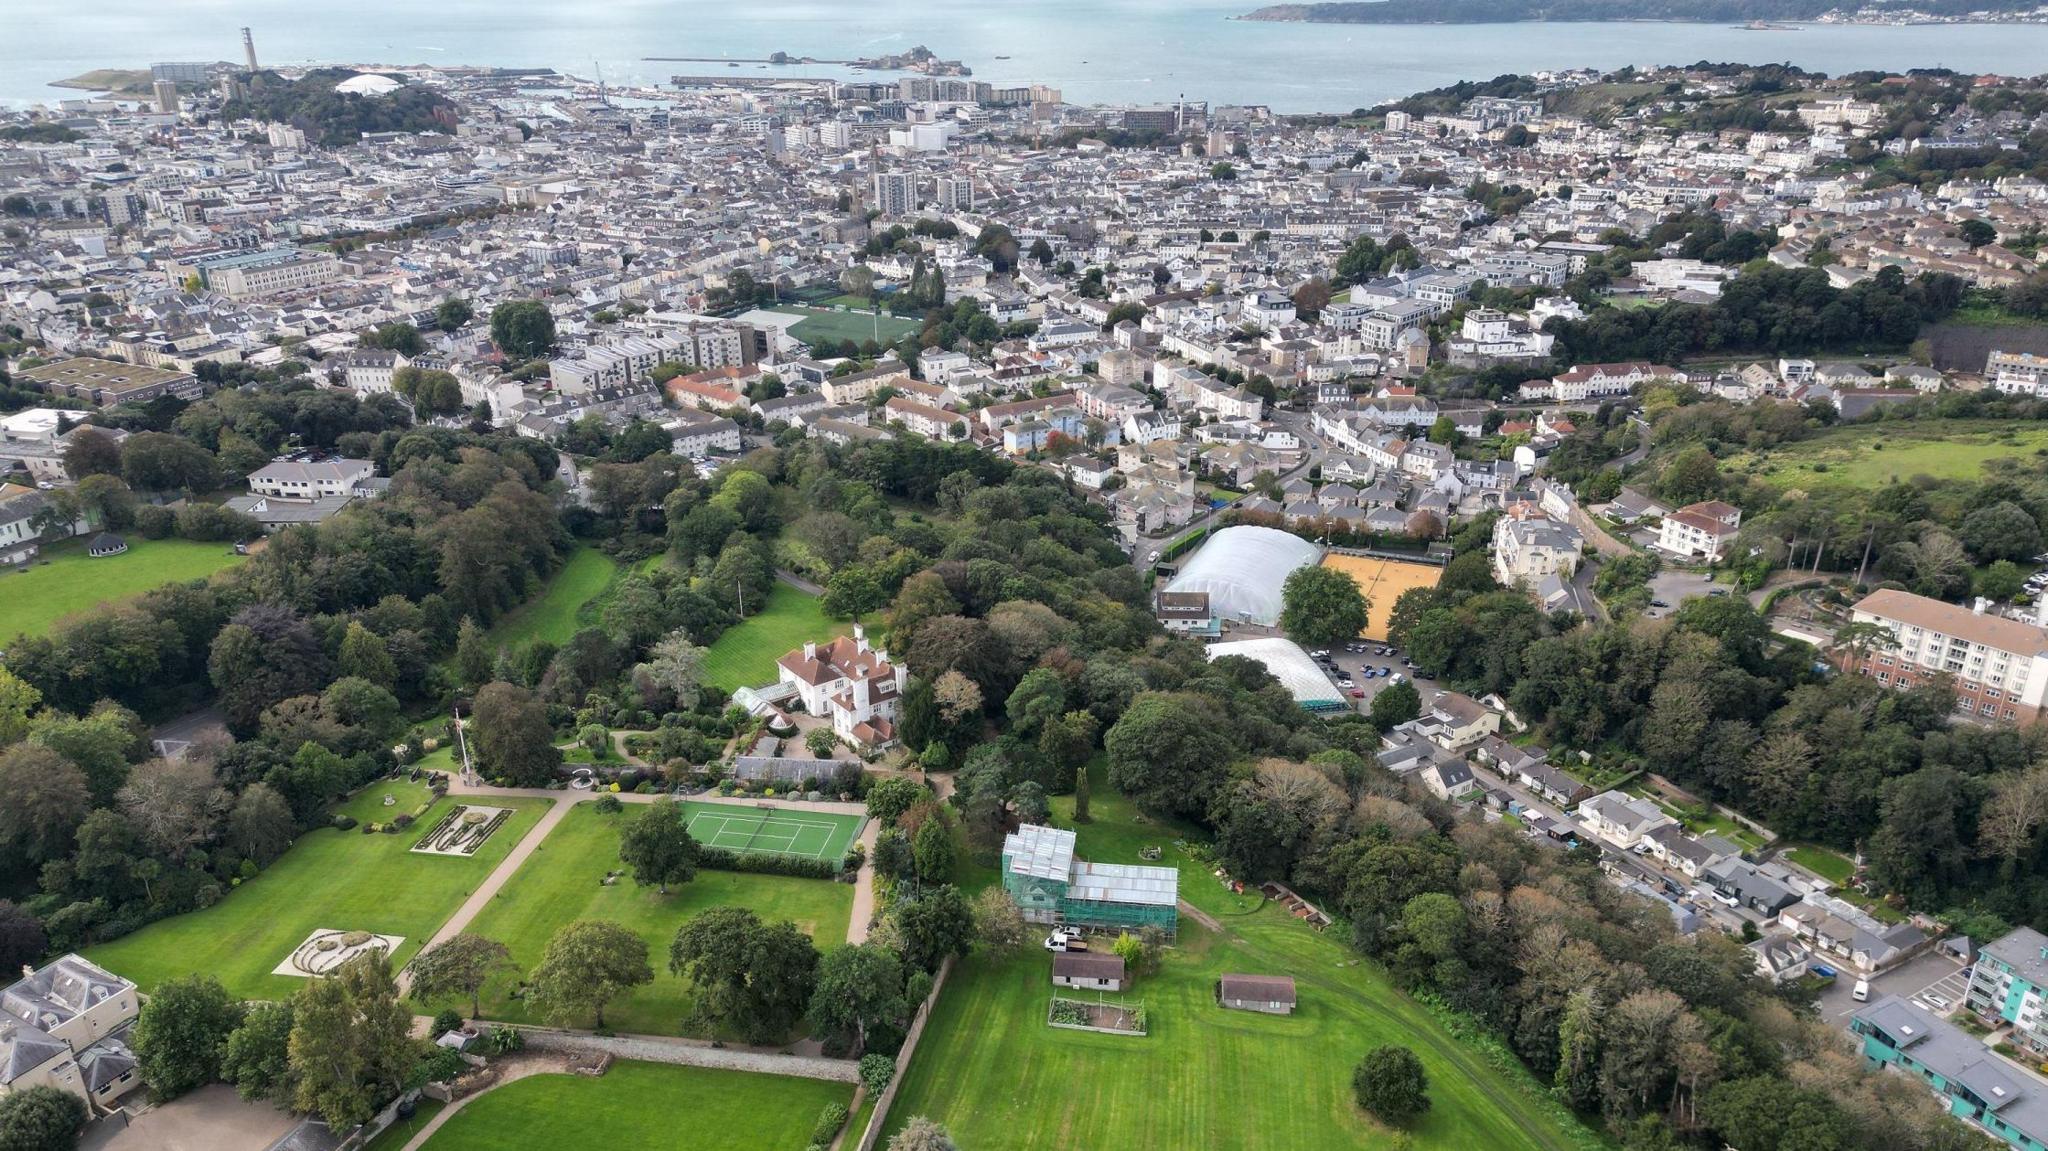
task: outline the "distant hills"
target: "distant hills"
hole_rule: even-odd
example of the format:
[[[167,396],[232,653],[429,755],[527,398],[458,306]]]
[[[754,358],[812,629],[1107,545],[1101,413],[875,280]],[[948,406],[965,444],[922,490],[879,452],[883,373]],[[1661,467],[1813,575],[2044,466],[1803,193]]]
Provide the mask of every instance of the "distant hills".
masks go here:
[[[2031,12],[2038,0],[1905,0],[1896,3],[1846,4],[1836,0],[1372,0],[1270,5],[1247,14],[1245,20],[1336,23],[1489,23],[1530,21],[1583,22],[1646,20],[1720,23],[1755,21],[1811,20],[1832,11],[1868,8],[1955,18],[1976,13]]]

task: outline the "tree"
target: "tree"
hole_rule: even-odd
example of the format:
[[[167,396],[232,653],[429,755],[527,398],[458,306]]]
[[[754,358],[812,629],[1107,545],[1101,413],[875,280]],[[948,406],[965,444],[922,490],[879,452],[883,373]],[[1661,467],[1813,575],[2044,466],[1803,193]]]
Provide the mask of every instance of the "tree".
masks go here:
[[[913,837],[912,842],[917,874],[920,882],[931,884],[948,883],[952,877],[955,853],[951,832],[942,818],[926,819]]]
[[[818,726],[805,734],[804,743],[814,758],[827,759],[832,757],[837,748],[838,738],[830,728]]]
[[[310,980],[294,994],[294,1021],[287,1052],[294,1083],[293,1107],[319,1115],[334,1130],[344,1130],[369,1119],[378,1105],[400,1092],[420,1058],[411,1036],[412,1016],[399,999],[386,954],[374,949],[354,957],[325,978]]]
[[[464,685],[474,689],[490,681],[496,660],[496,652],[488,639],[486,630],[471,616],[464,616],[458,630],[455,660],[456,672]]]
[[[2040,550],[2042,539],[2038,524],[2026,510],[2009,501],[2003,501],[1972,511],[1962,522],[1958,536],[1965,548],[1980,562],[1999,560],[2027,561]]]
[[[975,936],[980,946],[988,953],[999,958],[1018,954],[1030,943],[1030,930],[1014,900],[999,886],[991,886],[976,895],[971,906]]]
[[[810,1016],[820,1036],[856,1057],[866,1053],[871,1035],[891,1034],[913,1010],[905,995],[905,970],[900,956],[879,942],[837,947],[824,954],[817,965],[815,987],[810,1000]]]
[[[418,329],[411,323],[395,321],[381,325],[361,335],[359,345],[364,348],[390,350],[408,357],[417,357],[425,350],[425,343]]]
[[[1352,1080],[1354,1094],[1361,1107],[1383,1122],[1396,1126],[1404,1125],[1428,1111],[1431,1105],[1426,1074],[1419,1059],[1408,1048],[1396,1045],[1382,1045],[1368,1052],[1354,1070]]]
[[[1232,754],[1232,747],[1206,708],[1190,697],[1148,692],[1136,698],[1104,738],[1110,783],[1149,809],[1165,813],[1198,816],[1206,812]]]
[[[227,1038],[221,1058],[221,1077],[236,1086],[238,1094],[246,1100],[262,1100],[288,1105],[297,1087],[290,1066],[290,1038],[295,1022],[295,1012],[291,1000],[250,1005],[242,1023]]]
[[[220,786],[212,766],[204,760],[189,757],[177,760],[155,759],[136,766],[116,796],[117,806],[150,850],[174,861],[182,861],[187,851],[210,838],[229,802],[228,792]]]
[[[1224,161],[1219,161],[1211,165],[1210,173],[1212,180],[1221,181],[1231,181],[1236,179],[1236,172],[1233,165]]]
[[[1998,238],[1997,228],[1982,219],[1973,218],[1963,221],[1958,227],[1958,234],[1972,250],[1994,243]]]
[[[669,694],[678,709],[688,710],[696,707],[703,697],[705,649],[693,644],[683,629],[678,629],[657,642],[650,651],[648,660],[643,666],[651,682]]]
[[[243,1023],[243,1008],[214,977],[197,975],[161,982],[142,1006],[130,1038],[138,1059],[138,1066],[155,1099],[169,1101],[220,1077],[222,1048],[230,1033]]]
[[[887,596],[872,574],[866,569],[857,565],[849,565],[837,571],[827,580],[825,594],[820,604],[826,612],[836,617],[857,619],[882,607],[887,601]]]
[[[21,742],[0,753],[0,792],[9,798],[0,805],[0,844],[12,845],[35,864],[62,857],[71,851],[76,831],[94,806],[89,781],[84,771],[51,748]]]
[[[388,653],[384,639],[364,626],[360,621],[351,621],[344,635],[336,661],[336,668],[340,676],[361,678],[375,684],[389,684],[396,681],[398,669]]]
[[[479,691],[474,702],[468,730],[480,769],[487,774],[505,779],[514,786],[543,786],[553,779],[562,759],[560,750],[554,746],[552,727],[548,720],[546,706],[529,690],[504,682],[492,682]]]
[[[646,942],[630,930],[612,921],[585,920],[566,924],[551,937],[540,963],[529,976],[528,999],[545,1018],[558,1025],[574,1020],[586,1011],[594,1013],[596,1028],[604,1029],[603,1007],[620,992],[653,981]]]
[[[552,350],[556,341],[555,323],[545,303],[531,299],[499,303],[492,311],[490,322],[492,343],[506,356],[524,360],[534,359],[545,355]]]
[[[320,642],[306,623],[288,607],[259,602],[237,612],[215,636],[208,654],[208,671],[230,730],[242,738],[255,733],[262,710],[291,697],[317,693],[329,678],[326,658]]]
[[[218,471],[214,457],[201,446],[180,436],[163,433],[146,431],[133,434],[121,444],[121,475],[133,490],[147,492],[164,492],[182,490],[206,490],[214,485]]]
[[[0,970],[15,972],[40,960],[48,950],[49,944],[47,936],[40,921],[28,911],[7,900],[0,900]]]
[[[40,1084],[0,1094],[0,1151],[73,1151],[89,1116],[83,1099],[75,1092]]]
[[[1281,626],[1297,642],[1320,648],[1355,641],[1368,624],[1370,604],[1352,575],[1336,568],[1308,564],[1293,571],[1283,583]]]
[[[1758,1076],[1718,1083],[1706,1092],[1700,1107],[1700,1120],[1718,1135],[1720,1144],[1749,1151],[1835,1151],[1859,1145],[1850,1119],[1827,1093],[1772,1076]]]
[[[690,1018],[693,1025],[713,1031],[731,1027],[753,1043],[781,1042],[803,1016],[815,985],[819,956],[810,939],[789,922],[767,925],[746,907],[717,907],[686,922],[671,942],[669,969],[690,982],[696,993]]]
[[[290,847],[297,829],[290,806],[277,791],[263,782],[248,785],[237,799],[227,818],[225,837],[226,844],[245,858],[255,861],[258,866],[266,866],[278,858]]]
[[[914,898],[899,904],[894,913],[895,923],[901,937],[905,959],[922,970],[935,972],[946,955],[966,956],[972,945],[974,924],[972,911],[957,888],[948,884],[924,889]]]
[[[915,780],[904,776],[892,776],[878,780],[870,787],[867,797],[867,810],[870,817],[883,827],[892,827],[898,818],[914,804],[931,796],[929,790]]]
[[[2023,591],[2026,573],[2016,564],[2010,560],[2000,559],[1988,565],[1977,577],[1976,594],[2001,602],[2011,601]]]
[[[1382,688],[1372,699],[1370,717],[1373,725],[1381,731],[1386,732],[1419,716],[1421,703],[1419,692],[1410,681],[1405,681]]]
[[[1329,283],[1321,277],[1312,277],[1297,288],[1293,294],[1292,299],[1298,317],[1305,322],[1314,322],[1333,297]]]
[[[450,297],[440,302],[435,308],[436,326],[442,331],[452,333],[468,323],[475,313],[469,301],[460,297]]]
[[[669,882],[688,883],[694,879],[700,854],[698,845],[689,832],[681,810],[672,800],[665,797],[645,807],[621,832],[620,857],[633,871],[636,883],[642,886],[657,885],[659,894],[666,896]]]
[[[451,415],[463,409],[464,400],[459,380],[450,372],[438,369],[423,369],[409,365],[394,372],[392,378],[393,391],[411,401],[416,412],[428,417]]]
[[[497,940],[464,932],[420,953],[410,964],[412,996],[423,1002],[457,996],[470,997],[472,1005],[471,1019],[480,1018],[480,994],[497,976],[517,970],[508,947]]]
[[[923,1116],[913,1116],[904,1128],[892,1137],[888,1145],[888,1151],[958,1151],[957,1145],[944,1127]]]
[[[63,461],[66,473],[75,481],[94,475],[117,476],[121,474],[123,461],[121,446],[112,436],[96,428],[88,426],[78,429],[70,435],[63,454]]]

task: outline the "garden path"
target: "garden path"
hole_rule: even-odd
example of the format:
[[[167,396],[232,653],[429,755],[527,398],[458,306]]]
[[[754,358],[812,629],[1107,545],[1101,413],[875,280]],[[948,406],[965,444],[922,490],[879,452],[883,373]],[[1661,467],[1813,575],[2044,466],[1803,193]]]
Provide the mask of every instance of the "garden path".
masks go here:
[[[424,1125],[400,1151],[418,1151],[447,1120],[470,1102],[508,1083],[536,1074],[558,1074],[568,1072],[568,1058],[560,1053],[521,1053],[496,1058],[491,1065],[499,1070],[499,1076],[487,1087],[452,1101]]]

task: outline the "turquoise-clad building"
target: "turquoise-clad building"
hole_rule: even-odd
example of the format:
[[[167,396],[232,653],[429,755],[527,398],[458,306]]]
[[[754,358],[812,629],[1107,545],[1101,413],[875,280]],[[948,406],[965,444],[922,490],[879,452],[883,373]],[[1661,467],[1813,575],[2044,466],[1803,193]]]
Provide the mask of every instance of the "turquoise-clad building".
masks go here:
[[[1093,863],[1075,859],[1075,832],[1027,823],[1005,839],[1001,857],[1002,883],[1028,922],[1061,923],[1084,928],[1136,931],[1156,925],[1170,935],[1177,933],[1177,868]]]
[[[1851,1016],[1850,1029],[1860,1040],[1865,1059],[1920,1079],[1943,1098],[1950,1112],[2023,1151],[2041,1151],[2048,1146],[2048,1084],[1988,1049],[1983,1042],[1940,1018],[1930,1010],[1894,995],[1864,1006]]]
[[[1986,1020],[2010,1022],[2014,1041],[2034,1051],[2048,1053],[2048,936],[2028,928],[2020,928],[1981,948],[1964,1001],[1971,1011]]]

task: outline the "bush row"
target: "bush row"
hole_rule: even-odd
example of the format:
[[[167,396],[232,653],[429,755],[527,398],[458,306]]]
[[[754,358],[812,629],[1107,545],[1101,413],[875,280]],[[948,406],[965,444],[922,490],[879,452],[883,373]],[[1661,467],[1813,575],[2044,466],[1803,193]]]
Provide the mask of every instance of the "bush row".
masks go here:
[[[699,865],[704,869],[782,875],[804,878],[831,879],[838,875],[845,861],[760,853],[740,852],[704,845],[700,850]]]

